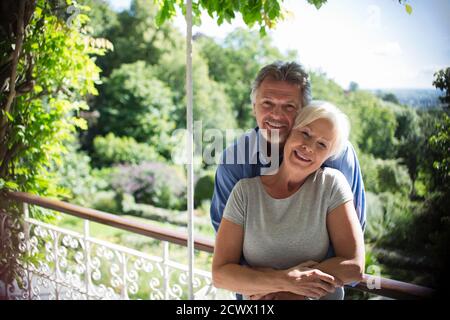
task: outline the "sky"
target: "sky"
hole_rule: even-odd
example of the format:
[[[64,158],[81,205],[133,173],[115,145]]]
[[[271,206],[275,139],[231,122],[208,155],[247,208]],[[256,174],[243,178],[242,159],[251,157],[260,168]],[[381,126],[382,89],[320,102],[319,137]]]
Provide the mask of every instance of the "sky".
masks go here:
[[[346,89],[351,81],[358,83],[360,88],[367,89],[394,88],[432,88],[433,73],[439,69],[450,66],[450,0],[408,0],[413,9],[411,16],[397,0],[329,0],[319,11],[305,0],[284,0],[284,7],[291,13],[290,17],[277,25],[276,29],[268,31],[275,46],[283,52],[294,49],[298,52],[298,61],[311,70],[320,70]],[[247,27],[239,17],[231,24],[218,25],[205,13],[202,17],[202,25],[193,29],[193,33],[200,32],[210,36],[222,39],[236,27]],[[130,0],[108,0],[116,10],[121,10],[129,7]],[[184,17],[180,15],[173,22],[185,34]]]

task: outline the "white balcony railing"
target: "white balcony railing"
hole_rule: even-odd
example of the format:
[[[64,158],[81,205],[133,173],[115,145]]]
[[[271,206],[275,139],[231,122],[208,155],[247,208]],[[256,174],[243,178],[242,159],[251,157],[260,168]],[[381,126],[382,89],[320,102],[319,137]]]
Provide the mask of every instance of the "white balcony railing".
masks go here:
[[[187,265],[171,259],[170,247],[179,247],[186,251],[187,235],[182,233],[95,210],[19,192],[7,193],[7,198],[15,201],[23,206],[24,216],[22,227],[18,226],[16,221],[12,221],[11,215],[0,210],[0,244],[4,245],[13,228],[20,228],[18,249],[27,259],[21,259],[19,270],[19,281],[0,289],[0,295],[10,299],[185,299],[189,299],[189,287],[193,288],[194,299],[235,299],[234,294],[228,291],[215,289],[211,283],[211,274],[209,270],[193,269],[192,277],[189,276],[189,269]],[[367,275],[354,289],[385,297],[400,299],[420,299],[432,297],[434,291],[428,288],[385,278],[378,277],[379,286],[375,288],[368,285],[372,276]],[[90,230],[90,221],[131,232],[135,235],[143,236],[148,245],[144,248],[135,249],[92,237]],[[66,229],[34,219],[29,216],[29,205],[65,213],[83,219],[84,228],[82,232]],[[212,255],[214,248],[213,240],[196,236],[194,244],[197,253]]]
[[[28,214],[28,204],[23,202],[24,214],[23,231],[19,233],[20,238],[19,251],[29,257],[20,264],[20,286],[17,282],[4,289],[8,299],[68,299],[72,300],[101,299],[188,299],[189,280],[187,265],[171,260],[170,253],[170,246],[179,246],[180,237],[171,239],[170,231],[166,236],[169,241],[150,239],[157,248],[149,254],[141,251],[92,237],[89,220],[83,218],[84,232],[80,233],[30,218]],[[211,283],[211,272],[194,268],[192,283],[196,299],[234,299],[233,293],[214,288]],[[113,216],[105,213],[96,212],[104,217],[104,223],[112,225]],[[146,229],[151,227],[141,224],[141,228]],[[130,225],[129,221],[122,221]],[[161,255],[154,255],[159,251]],[[11,222],[2,225],[11,225]]]

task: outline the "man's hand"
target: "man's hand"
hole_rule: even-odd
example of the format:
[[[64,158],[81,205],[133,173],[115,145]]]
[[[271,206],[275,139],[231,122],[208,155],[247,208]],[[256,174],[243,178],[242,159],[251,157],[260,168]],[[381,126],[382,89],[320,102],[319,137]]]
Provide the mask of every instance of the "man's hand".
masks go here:
[[[333,276],[313,268],[318,263],[314,261],[307,261],[287,270],[286,277],[289,283],[289,292],[298,295],[318,299],[330,293],[334,292],[337,287],[343,286],[343,282]]]
[[[275,292],[274,293],[255,295],[253,295],[249,296],[250,300],[305,300],[305,296],[295,294],[290,292]]]
[[[289,287],[295,287],[289,292],[287,291],[255,294],[248,297],[252,300],[303,300],[307,297],[315,298],[318,299],[329,293],[334,292],[336,288],[343,285],[342,281],[332,276],[313,268],[319,263],[314,261],[308,261],[283,271],[287,274],[288,281],[290,282]],[[270,268],[254,268],[260,271],[274,271]]]

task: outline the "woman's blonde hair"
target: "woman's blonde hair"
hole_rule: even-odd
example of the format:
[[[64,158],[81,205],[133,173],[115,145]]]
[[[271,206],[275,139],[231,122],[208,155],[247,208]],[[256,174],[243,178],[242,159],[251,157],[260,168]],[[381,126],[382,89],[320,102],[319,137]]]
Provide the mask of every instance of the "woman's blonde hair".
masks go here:
[[[347,116],[333,104],[325,101],[312,100],[306,107],[301,109],[296,117],[293,129],[298,129],[307,125],[318,119],[326,119],[330,121],[336,133],[336,138],[332,146],[330,153],[330,157],[333,158],[337,157],[342,152],[343,152],[346,146],[350,131],[350,124]]]

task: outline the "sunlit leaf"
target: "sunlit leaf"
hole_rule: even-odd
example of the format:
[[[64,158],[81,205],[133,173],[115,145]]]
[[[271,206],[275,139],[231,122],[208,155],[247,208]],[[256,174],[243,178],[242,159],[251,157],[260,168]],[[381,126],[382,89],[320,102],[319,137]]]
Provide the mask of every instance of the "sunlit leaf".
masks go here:
[[[412,14],[412,12],[413,10],[411,5],[407,4],[405,4],[405,9],[408,14]]]

